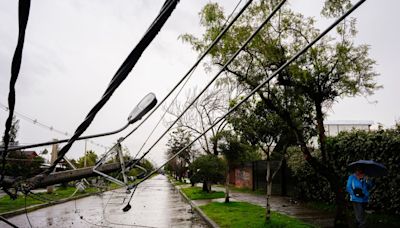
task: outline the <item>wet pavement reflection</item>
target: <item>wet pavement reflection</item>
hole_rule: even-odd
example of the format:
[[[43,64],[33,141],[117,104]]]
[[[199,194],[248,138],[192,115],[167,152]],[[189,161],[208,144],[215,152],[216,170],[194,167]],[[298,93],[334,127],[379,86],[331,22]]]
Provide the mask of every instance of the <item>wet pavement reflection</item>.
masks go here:
[[[191,208],[184,200],[179,193],[168,181],[166,177],[161,174],[146,181],[140,185],[136,191],[131,203],[132,208],[127,212],[123,212],[122,209],[126,205],[130,195],[126,194],[123,189],[111,191],[98,195],[88,197],[45,208],[27,214],[33,227],[207,227],[203,220],[196,214],[192,212]],[[9,221],[20,227],[30,227],[25,214],[11,217]]]

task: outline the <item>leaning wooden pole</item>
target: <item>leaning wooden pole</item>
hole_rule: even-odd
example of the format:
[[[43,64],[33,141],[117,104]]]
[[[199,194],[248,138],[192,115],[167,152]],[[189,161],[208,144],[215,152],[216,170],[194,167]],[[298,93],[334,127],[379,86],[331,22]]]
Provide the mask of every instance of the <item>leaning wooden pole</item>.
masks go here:
[[[70,170],[57,172],[46,175],[37,183],[34,184],[35,188],[41,188],[60,183],[72,181],[99,175],[93,172],[93,167],[85,167],[87,168],[82,168],[74,170]],[[7,188],[19,188],[22,183],[26,186],[26,185],[30,185],[30,181],[18,182],[16,178],[6,176],[4,179],[3,186]],[[111,163],[109,164],[105,164],[97,168],[98,171],[108,174],[116,171],[120,171],[121,167],[120,163]]]

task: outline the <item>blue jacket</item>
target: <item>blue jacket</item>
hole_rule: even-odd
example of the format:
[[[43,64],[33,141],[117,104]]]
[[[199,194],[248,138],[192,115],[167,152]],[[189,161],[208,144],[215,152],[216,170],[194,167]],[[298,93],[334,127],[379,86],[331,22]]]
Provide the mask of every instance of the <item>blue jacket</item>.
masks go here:
[[[367,203],[369,198],[369,191],[373,186],[373,184],[371,180],[367,180],[364,178],[360,180],[357,178],[355,174],[353,174],[349,176],[346,187],[347,192],[350,194],[350,201],[355,202],[363,203]],[[357,188],[361,188],[364,195],[363,197],[357,197],[354,192],[354,188],[355,190]]]

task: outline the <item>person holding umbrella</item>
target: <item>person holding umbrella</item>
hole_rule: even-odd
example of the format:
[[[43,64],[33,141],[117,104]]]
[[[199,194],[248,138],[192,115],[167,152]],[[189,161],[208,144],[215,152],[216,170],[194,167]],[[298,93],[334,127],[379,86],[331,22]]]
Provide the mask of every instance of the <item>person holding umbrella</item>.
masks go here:
[[[354,170],[353,174],[349,176],[346,187],[347,192],[350,194],[350,201],[352,202],[356,220],[357,227],[363,228],[366,227],[365,208],[366,204],[368,203],[370,192],[374,185],[373,181],[366,176],[379,176],[386,175],[387,173],[386,167],[379,163],[375,162],[371,160],[359,160],[348,165],[349,169]]]

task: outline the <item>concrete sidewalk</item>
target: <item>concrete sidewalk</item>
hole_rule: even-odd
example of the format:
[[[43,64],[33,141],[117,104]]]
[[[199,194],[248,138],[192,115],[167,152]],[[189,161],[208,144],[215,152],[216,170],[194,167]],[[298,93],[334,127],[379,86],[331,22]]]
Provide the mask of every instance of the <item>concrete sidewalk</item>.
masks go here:
[[[276,196],[272,196],[270,202],[271,208],[272,210],[301,220],[310,224],[312,224],[318,227],[333,227],[334,214],[323,211],[308,208],[301,204],[292,202],[289,197]],[[232,192],[231,190],[230,195],[230,200],[233,201],[246,202],[264,207],[266,207],[266,200],[265,195],[259,195],[248,193]],[[193,200],[193,203],[197,206],[205,205],[211,202],[224,202],[224,197],[219,199],[205,200]],[[213,191],[221,191],[225,192],[224,188],[212,186]],[[187,187],[185,185],[180,187]]]

